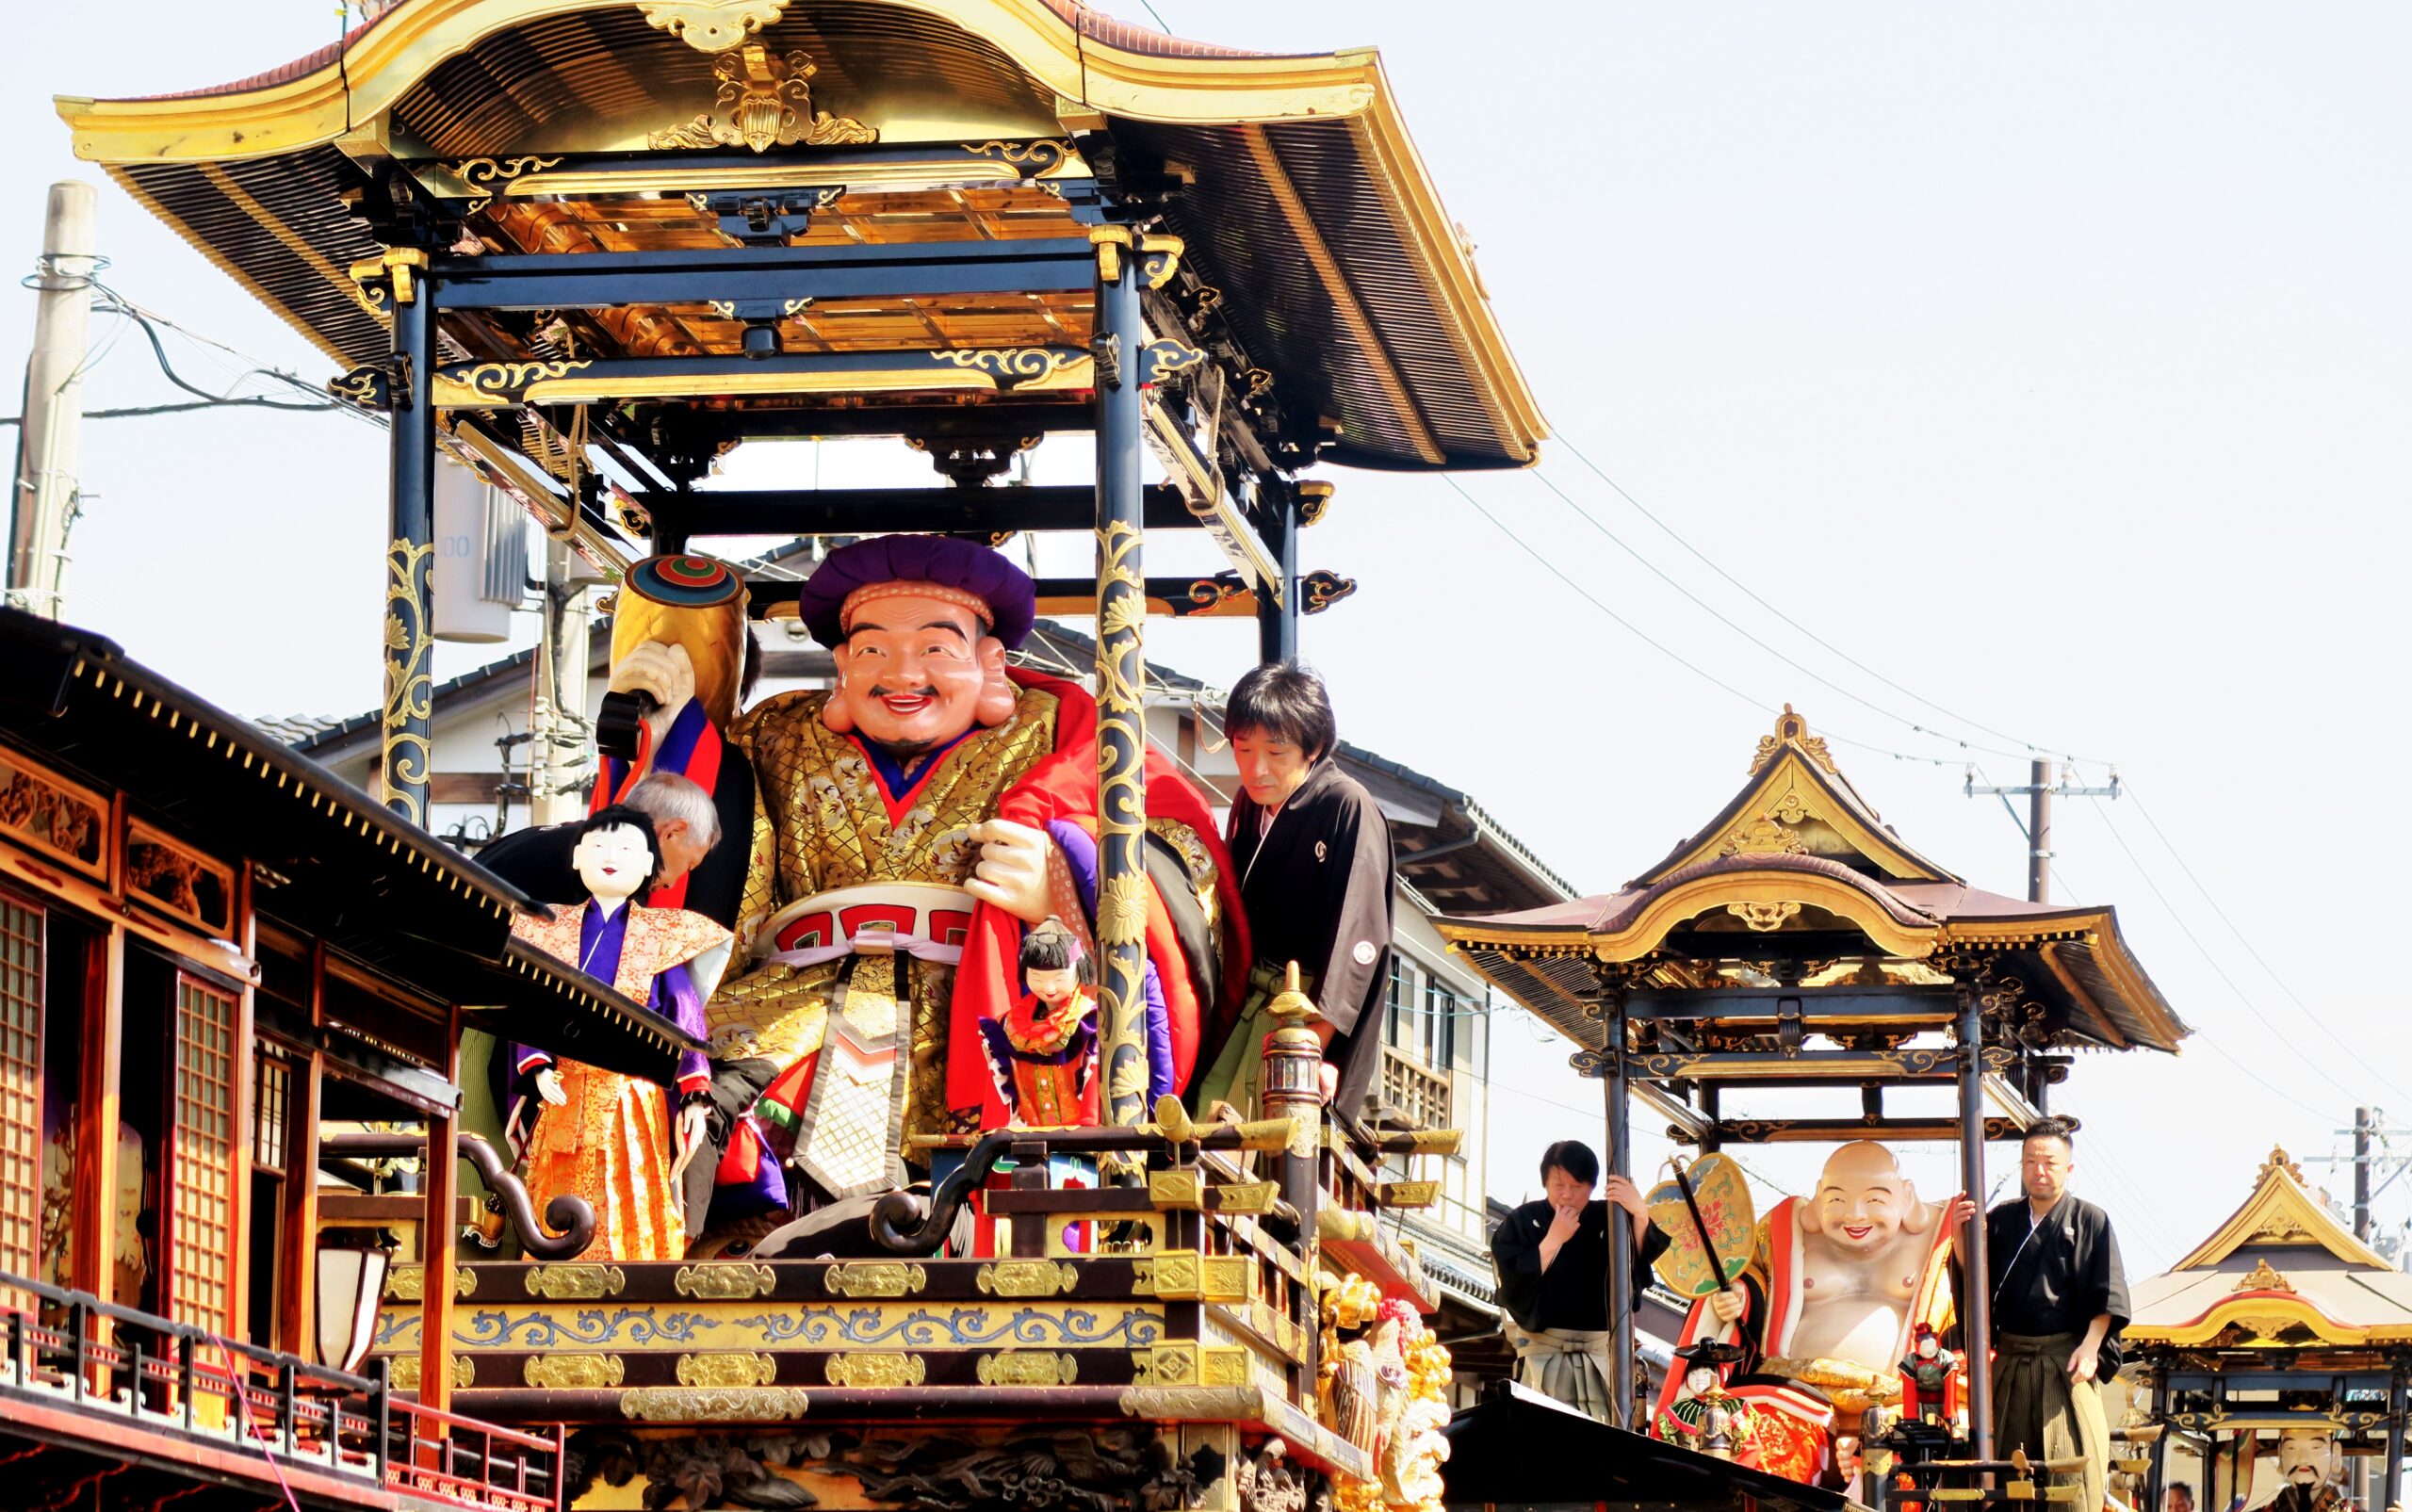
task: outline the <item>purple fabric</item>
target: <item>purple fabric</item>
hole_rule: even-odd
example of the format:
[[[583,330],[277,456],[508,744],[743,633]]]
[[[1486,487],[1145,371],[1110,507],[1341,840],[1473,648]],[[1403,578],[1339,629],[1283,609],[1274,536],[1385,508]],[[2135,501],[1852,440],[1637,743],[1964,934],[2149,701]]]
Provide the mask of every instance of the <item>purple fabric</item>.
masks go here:
[[[833,550],[800,590],[799,615],[818,642],[834,649],[844,640],[839,616],[845,598],[858,588],[876,583],[904,580],[933,582],[974,594],[988,605],[993,616],[991,633],[1009,649],[1018,648],[1032,629],[1035,616],[1035,587],[1031,577],[1003,555],[986,546],[944,536],[899,534],[860,541]]]
[[[615,982],[625,937],[627,910],[626,904],[605,919],[592,900],[583,905],[578,968],[608,985]],[[707,1031],[702,1000],[685,963],[656,974],[644,1004],[696,1038],[705,1039]],[[554,1054],[541,1048],[505,1041],[502,1048],[512,1070],[513,1083],[557,1063]],[[709,1078],[709,1058],[701,1051],[687,1050],[680,1053],[676,1076],[682,1082]]]
[[[1168,1011],[1153,960],[1143,956],[1149,1075],[1149,1106],[1152,1107],[1157,1098],[1175,1090]],[[1098,889],[1099,857],[1096,842],[1080,826],[1067,820],[1049,821],[1046,831],[1066,856],[1076,886],[1094,928]]]

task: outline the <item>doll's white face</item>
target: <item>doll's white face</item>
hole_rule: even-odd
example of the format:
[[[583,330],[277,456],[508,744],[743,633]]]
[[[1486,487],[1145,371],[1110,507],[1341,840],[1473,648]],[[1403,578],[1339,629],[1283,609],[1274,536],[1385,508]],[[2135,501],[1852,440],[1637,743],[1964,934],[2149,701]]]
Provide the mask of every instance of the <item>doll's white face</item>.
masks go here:
[[[1706,1395],[1718,1383],[1718,1372],[1713,1366],[1694,1366],[1686,1374],[1686,1387],[1695,1396]]]
[[[1033,995],[1053,1011],[1063,1009],[1074,1000],[1080,987],[1076,967],[1060,968],[1029,967],[1024,970],[1025,980]]]
[[[599,902],[617,904],[645,886],[653,869],[654,857],[643,833],[632,825],[619,825],[588,833],[580,838],[572,855],[573,866],[591,895]]]

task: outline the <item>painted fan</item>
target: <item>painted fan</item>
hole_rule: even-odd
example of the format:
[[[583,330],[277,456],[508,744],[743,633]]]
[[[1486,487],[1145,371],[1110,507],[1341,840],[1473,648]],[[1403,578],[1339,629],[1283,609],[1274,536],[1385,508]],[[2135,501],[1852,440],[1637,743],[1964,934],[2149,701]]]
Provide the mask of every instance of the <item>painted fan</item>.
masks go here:
[[[1670,1162],[1676,1177],[1651,1189],[1646,1199],[1653,1222],[1670,1238],[1670,1246],[1655,1260],[1654,1270],[1670,1290],[1687,1298],[1701,1298],[1722,1289],[1744,1272],[1754,1244],[1756,1218],[1752,1197],[1740,1168],[1725,1155],[1711,1153],[1687,1167],[1679,1157]]]

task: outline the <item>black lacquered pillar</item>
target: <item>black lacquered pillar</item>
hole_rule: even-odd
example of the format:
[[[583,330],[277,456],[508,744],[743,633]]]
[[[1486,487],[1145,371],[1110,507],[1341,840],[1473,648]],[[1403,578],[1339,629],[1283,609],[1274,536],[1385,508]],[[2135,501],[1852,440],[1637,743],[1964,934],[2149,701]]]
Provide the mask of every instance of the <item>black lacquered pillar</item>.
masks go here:
[[[1258,611],[1261,662],[1294,661],[1299,655],[1300,592],[1298,560],[1299,507],[1291,488],[1278,483],[1260,489],[1255,518],[1279,572],[1281,602],[1277,606],[1270,592],[1259,597]]]
[[[1107,1123],[1132,1126],[1145,1121],[1148,1080],[1143,978],[1147,885],[1144,853],[1146,824],[1143,630],[1147,614],[1142,561],[1142,274],[1132,231],[1107,225],[1091,231],[1097,259],[1096,313],[1092,350],[1095,364],[1098,632],[1097,636],[1100,869],[1096,935],[1103,1029],[1104,1106]]]
[[[392,313],[392,363],[386,375],[391,415],[386,604],[382,627],[384,655],[382,772],[386,805],[421,825],[427,821],[427,794],[431,768],[432,500],[436,414],[432,398],[434,362],[434,288],[424,276],[425,253],[401,248],[384,254],[383,282],[372,285]]]
[[[1961,1315],[1965,1325],[1964,1356],[1971,1436],[1975,1457],[1982,1461],[1993,1457],[1990,1293],[1985,1216],[1985,1131],[1981,1013],[1977,998],[1964,988],[1960,991],[1956,1039],[1959,1057],[1958,1086],[1963,1191],[1978,1205],[1965,1244],[1967,1295],[1962,1299]]]
[[[1605,1307],[1612,1332],[1609,1387],[1615,1426],[1635,1426],[1635,1322],[1632,1307],[1635,1256],[1629,1223],[1622,1209],[1609,1206]],[[1626,1001],[1622,988],[1609,990],[1603,1004],[1605,1037],[1601,1073],[1605,1103],[1605,1175],[1630,1178],[1630,1085],[1628,1074]]]

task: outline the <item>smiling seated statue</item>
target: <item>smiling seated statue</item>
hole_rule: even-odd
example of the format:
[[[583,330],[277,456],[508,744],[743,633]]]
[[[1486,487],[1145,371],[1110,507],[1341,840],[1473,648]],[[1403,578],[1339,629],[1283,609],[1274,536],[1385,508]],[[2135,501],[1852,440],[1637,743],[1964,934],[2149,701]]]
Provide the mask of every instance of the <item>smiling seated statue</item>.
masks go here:
[[[1870,1141],[1842,1145],[1829,1157],[1811,1198],[1785,1197],[1759,1224],[1752,1260],[1738,1282],[1694,1303],[1678,1343],[1720,1341],[1740,1344],[1746,1358],[1727,1368],[1727,1389],[1752,1406],[1758,1423],[1761,1468],[1806,1484],[1836,1478],[1835,1439],[1855,1436],[1866,1408],[1893,1404],[1900,1393],[1899,1363],[1912,1349],[1920,1325],[1940,1331],[1952,1320],[1944,1205],[1922,1202],[1890,1148]],[[1671,1406],[1672,1381],[1659,1406]]]
[[[720,760],[747,763],[756,788],[751,849],[738,926],[744,951],[708,1002],[717,1183],[709,1195],[691,1182],[686,1200],[701,1254],[758,1239],[758,1255],[868,1253],[867,1202],[927,1176],[933,1137],[1004,1127],[1011,1119],[986,1055],[987,1027],[1004,1022],[1022,995],[1019,968],[1023,934],[1052,917],[1063,920],[1081,953],[1095,954],[1099,875],[1097,704],[1081,685],[1006,664],[1035,625],[1035,584],[1017,565],[988,547],[945,537],[895,534],[835,549],[800,591],[801,621],[834,656],[836,686],[774,695],[730,721]],[[1247,959],[1234,881],[1205,797],[1150,752],[1143,897],[1148,1081],[1146,1097],[1184,1091],[1197,1062],[1201,1023],[1234,1007],[1242,982],[1222,967]],[[693,690],[680,681],[679,626],[665,620],[664,640],[631,648],[611,685],[644,690],[667,723]],[[788,1222],[822,1209],[832,1222]]]

